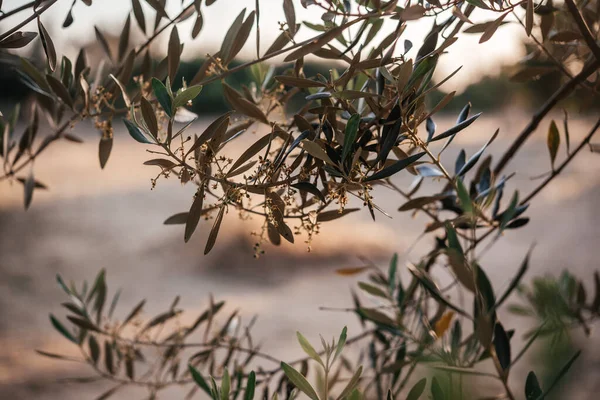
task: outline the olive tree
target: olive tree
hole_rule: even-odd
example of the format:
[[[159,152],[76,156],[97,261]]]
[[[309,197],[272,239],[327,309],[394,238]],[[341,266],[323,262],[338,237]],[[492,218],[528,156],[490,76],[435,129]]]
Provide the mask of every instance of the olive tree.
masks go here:
[[[115,127],[123,128],[153,156],[145,164],[160,168],[156,179],[176,179],[197,189],[188,210],[171,216],[165,223],[182,225],[183,240],[188,241],[201,223],[211,228],[203,253],[207,254],[216,245],[222,221],[234,214],[249,215],[264,222],[255,251],[304,235],[309,246],[321,225],[361,210],[347,207],[350,198],[357,198],[374,219],[387,213],[378,206],[372,193],[383,186],[399,195],[399,211],[423,214],[430,220],[422,232],[434,238],[432,249],[405,266],[413,279],[402,282],[397,256],[385,271],[372,264],[337,271],[342,275],[368,275],[358,288],[378,301],[372,306],[356,297],[351,312],[363,322],[364,332],[348,337],[346,329],[334,341],[322,340],[322,350],[317,350],[298,332],[298,340],[308,358],[282,363],[253,344],[250,326],[242,330],[234,313],[217,323],[216,317],[225,302],[213,300],[190,327],[176,323],[182,312],[175,301],[164,313],[145,319],[142,301],[121,320],[113,316],[120,292],[109,301],[107,281],[103,270],[89,286],[58,281],[69,300],[65,305],[68,324],[51,315],[52,326],[81,350],[81,358],[99,377],[116,383],[102,399],[129,385],[146,389],[152,399],[170,386],[190,386],[190,397],[199,390],[214,399],[263,396],[293,398],[301,392],[313,400],[377,398],[463,398],[469,392],[460,385],[448,386],[439,378],[418,377],[421,363],[449,375],[475,376],[496,381],[502,398],[542,399],[555,385],[542,388],[533,370],[527,378],[524,391],[511,384],[511,370],[538,337],[587,326],[600,312],[600,279],[594,274],[595,294],[587,297],[584,283],[566,272],[559,279],[537,278],[530,287],[521,284],[529,263],[529,253],[506,289],[497,292],[485,273],[485,260],[478,251],[528,223],[527,210],[537,196],[583,150],[599,150],[591,141],[600,124],[597,120],[579,143],[570,143],[567,113],[562,123],[545,118],[572,94],[598,100],[600,53],[598,41],[600,3],[596,1],[468,1],[282,0],[285,21],[279,22],[280,36],[264,51],[259,28],[261,0],[252,11],[240,10],[216,53],[210,54],[190,82],[174,86],[184,45],[202,35],[203,16],[216,0],[194,0],[172,16],[165,11],[165,0],[133,0],[114,55],[100,28],[93,29],[109,63],[99,71],[88,64],[83,49],[75,61],[59,56],[41,17],[57,0],[35,1],[0,15],[0,20],[17,13],[30,14],[0,36],[0,49],[20,48],[39,38],[46,56],[44,66],[26,58],[16,59],[17,71],[36,97],[24,112],[29,123],[21,136],[14,133],[20,109],[17,104],[12,115],[2,117],[0,149],[4,166],[0,182],[19,182],[24,188],[25,208],[30,206],[34,192],[46,186],[36,180],[33,165],[49,146],[80,139],[72,133],[79,121],[92,120],[101,134],[98,153],[101,168],[109,161]],[[473,155],[461,150],[451,169],[440,157],[462,131],[478,120],[467,103],[450,129],[438,131],[435,117],[455,97],[453,91],[431,105],[430,96],[457,72],[433,81],[438,62],[465,33],[479,35],[482,47],[505,23],[522,25],[532,49],[512,78],[522,82],[558,70],[562,77],[559,87],[537,110],[496,162],[485,152],[501,131],[489,132],[487,142]],[[543,123],[549,157],[548,174],[524,196],[511,187],[510,161]],[[517,289],[525,301],[511,309],[535,317],[536,325],[523,349],[511,349],[512,330],[506,330],[497,313]],[[194,123],[197,116],[186,108],[202,95],[202,87],[217,81],[231,109],[199,132]],[[407,56],[414,43],[404,35],[408,22],[430,20],[432,27],[413,57]],[[308,55],[331,62],[328,75],[306,76],[303,62]],[[261,132],[240,156],[232,160],[226,149],[242,135],[253,135],[251,126]],[[168,50],[156,61],[147,48],[161,35],[169,35]],[[226,81],[232,73],[250,68],[254,81],[237,88]],[[249,40],[256,42],[256,56],[233,67],[232,62]],[[299,6],[322,10],[319,21],[298,21],[295,12]],[[43,138],[36,137],[42,114],[52,122],[54,132]],[[146,34],[144,42],[132,47],[128,40],[134,23]],[[448,287],[438,287],[439,271],[449,271],[455,279]],[[405,189],[393,181],[398,174],[413,174],[413,183]],[[349,345],[357,346],[360,357],[354,361],[342,351]],[[195,19],[191,35],[178,29],[179,22]],[[457,291],[463,293],[471,304],[468,310],[455,301]],[[424,181],[438,187],[432,196],[420,193]],[[320,378],[314,385],[305,378],[310,370],[318,370]],[[299,29],[313,32],[308,40],[295,40]],[[555,379],[560,379],[580,353],[575,353]],[[77,15],[70,9],[63,24],[66,30]],[[469,19],[475,12],[488,20],[475,25]],[[37,21],[37,32],[21,31],[30,21]],[[483,363],[493,364],[496,374],[480,369]],[[377,35],[384,26],[393,28],[383,37]],[[293,99],[302,98],[301,106],[292,106]],[[40,350],[41,355],[65,357]],[[268,62],[280,59],[282,68]],[[562,144],[567,155],[558,155]]]

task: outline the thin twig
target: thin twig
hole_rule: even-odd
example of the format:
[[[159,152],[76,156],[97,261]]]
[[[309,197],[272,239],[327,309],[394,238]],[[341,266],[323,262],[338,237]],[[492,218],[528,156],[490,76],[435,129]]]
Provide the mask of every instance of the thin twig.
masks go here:
[[[590,60],[580,73],[566,83],[554,93],[540,109],[536,112],[531,120],[503,155],[494,170],[494,174],[498,176],[530,136],[531,136],[545,116],[553,109],[556,104],[572,92],[579,84],[585,80],[597,70],[600,65],[600,61],[596,60]]]
[[[38,10],[34,10],[34,13],[23,21],[15,26],[11,29],[1,35],[0,36],[0,41],[4,40],[7,37],[18,31],[21,28],[26,25],[30,22],[37,18],[57,2],[57,0],[51,0],[43,6]]]
[[[0,21],[13,15],[32,7],[35,5],[35,1],[31,1],[31,2],[25,4],[12,10],[0,15]]]
[[[550,176],[521,201],[519,205],[524,205],[528,203],[538,194],[572,161],[576,154],[580,152],[589,142],[595,133],[600,127],[600,118],[591,130],[577,147],[561,164],[558,168],[555,169]],[[469,249],[477,245],[491,235],[499,226],[496,225],[491,228],[474,242]]]
[[[542,190],[558,175],[562,172],[562,171],[571,161],[590,141],[596,132],[600,127],[600,118],[590,131],[581,142],[559,167],[553,171],[550,176],[549,176],[537,187],[527,196],[521,201],[521,205],[527,204],[534,197]]]

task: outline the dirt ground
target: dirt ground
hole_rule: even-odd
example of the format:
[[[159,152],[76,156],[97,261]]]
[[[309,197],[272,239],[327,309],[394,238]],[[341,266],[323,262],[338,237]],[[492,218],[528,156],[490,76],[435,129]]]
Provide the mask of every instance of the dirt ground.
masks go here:
[[[100,170],[97,159],[97,137],[84,126],[82,135],[87,140],[83,146],[65,142],[53,146],[36,164],[36,177],[51,187],[48,192],[36,191],[31,209],[23,212],[21,185],[0,184],[0,399],[93,399],[105,386],[56,383],[58,379],[81,373],[80,366],[37,356],[34,348],[57,352],[73,350],[49,325],[48,313],[63,315],[60,304],[65,298],[55,283],[56,273],[74,281],[91,280],[100,268],[106,268],[110,288],[124,288],[117,314],[123,315],[142,298],[149,298],[148,312],[160,312],[179,294],[182,307],[193,312],[205,308],[209,293],[227,301],[229,309],[241,308],[244,321],[259,315],[253,336],[267,344],[271,354],[284,360],[300,356],[294,333],[299,329],[310,339],[337,334],[345,324],[352,334],[360,329],[354,317],[345,313],[319,311],[319,307],[351,307],[349,290],[356,280],[335,275],[335,268],[359,265],[358,255],[365,255],[383,266],[394,252],[399,252],[402,260],[415,259],[430,243],[422,240],[408,257],[403,253],[420,234],[425,218],[396,212],[402,200],[384,189],[376,192],[376,202],[394,217],[379,216],[374,223],[366,210],[326,225],[308,254],[302,240],[279,248],[267,247],[267,254],[256,261],[252,257],[252,232],[261,221],[241,221],[234,215],[227,216],[213,253],[206,257],[201,255],[210,225],[202,224],[191,242],[184,245],[182,226],[162,226],[165,217],[189,209],[193,188],[163,181],[151,192],[150,181],[157,169],[141,165],[151,157],[123,131],[117,132],[113,153],[105,170]],[[532,219],[529,225],[502,238],[484,257],[482,263],[498,292],[504,288],[532,243],[536,242],[529,274],[559,273],[563,269],[590,278],[599,265],[600,217],[596,209],[600,201],[600,155],[585,152],[536,199],[528,214]],[[524,124],[523,119],[508,112],[501,116],[484,116],[456,139],[455,149],[442,159],[451,166],[460,144],[472,155],[499,125],[501,135],[489,150],[497,155]],[[507,171],[517,173],[508,188],[518,187],[524,196],[538,182],[530,179],[548,170],[549,159],[545,146],[545,132],[550,121],[544,121],[533,140],[527,144]],[[598,351],[585,351],[579,363],[576,398],[584,400],[600,389],[597,375],[600,358]],[[571,123],[572,144],[586,133],[592,122],[574,119]],[[514,375],[515,386],[524,380],[528,366],[524,363]],[[511,317],[509,321],[521,332],[528,321]],[[410,176],[401,174],[396,183],[406,188],[410,183]],[[585,348],[600,344],[594,331]],[[141,398],[142,394],[123,393],[114,398]],[[440,128],[451,125],[452,119],[438,121]],[[248,143],[240,141],[239,152]]]

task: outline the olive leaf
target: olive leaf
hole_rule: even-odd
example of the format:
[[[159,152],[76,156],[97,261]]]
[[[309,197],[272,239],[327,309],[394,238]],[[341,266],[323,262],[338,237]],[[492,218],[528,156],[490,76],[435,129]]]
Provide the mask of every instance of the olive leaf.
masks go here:
[[[159,80],[155,78],[152,78],[152,83],[151,83],[154,94],[161,106],[170,118],[173,116],[173,107],[172,103],[173,103],[171,95],[164,84]]]
[[[99,160],[101,169],[104,169],[109,158],[112,149],[113,143],[113,139],[112,137],[104,138],[104,137],[100,139],[99,146]]]
[[[195,99],[200,93],[202,89],[202,85],[195,85],[186,88],[177,93],[173,102],[173,108],[177,108],[185,105],[189,102]]]
[[[553,119],[548,130],[547,139],[547,145],[550,156],[552,169],[554,170],[554,165],[555,161],[560,145],[560,136],[557,125]]]
[[[296,30],[296,17],[295,12],[294,5],[292,0],[284,0],[283,3],[284,14],[290,34],[293,36],[295,34]]]
[[[406,400],[418,400],[421,396],[425,389],[426,388],[427,380],[426,378],[422,378],[416,383],[413,386],[407,395]]]
[[[366,178],[365,181],[370,181],[383,179],[391,176],[413,164],[421,158],[426,152],[421,152],[416,154],[415,154],[398,161],[391,165]]]
[[[37,19],[38,29],[40,36],[42,44],[48,63],[50,70],[53,71],[56,69],[57,57],[55,48],[52,39],[43,25],[39,16]]]
[[[181,43],[179,37],[178,30],[176,26],[174,26],[171,33],[168,45],[168,57],[167,55],[168,63],[168,76],[170,81],[172,82],[175,80],[175,76],[179,67],[180,59],[181,47]]]
[[[221,206],[221,207],[210,232],[207,241],[204,251],[205,255],[209,253],[213,247],[216,241],[220,227],[222,222],[225,209],[225,206]]]
[[[312,400],[319,400],[318,395],[303,375],[301,374],[292,367],[284,362],[282,362],[281,367],[289,381],[305,394]]]
[[[25,32],[17,31],[7,37],[0,42],[0,48],[9,49],[15,49],[24,47],[37,37],[37,33],[33,32]]]
[[[187,215],[184,239],[185,242],[188,242],[195,230],[197,226],[203,211],[204,189],[204,185],[200,185],[200,187],[195,197],[193,202]]]

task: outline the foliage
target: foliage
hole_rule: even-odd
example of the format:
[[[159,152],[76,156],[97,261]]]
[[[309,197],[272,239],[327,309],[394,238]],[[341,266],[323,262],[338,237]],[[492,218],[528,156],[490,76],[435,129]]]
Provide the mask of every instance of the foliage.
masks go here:
[[[300,391],[312,399],[417,398],[430,395],[434,400],[464,397],[462,386],[447,385],[443,377],[424,377],[412,384],[417,365],[425,364],[443,373],[493,378],[501,385],[504,397],[516,399],[509,381],[511,369],[540,334],[566,333],[572,325],[584,327],[598,315],[598,286],[593,303],[588,301],[583,284],[567,273],[557,281],[549,278],[534,279],[532,289],[520,288],[529,305],[512,309],[537,317],[540,325],[516,357],[510,342],[514,333],[499,320],[498,311],[521,282],[528,267],[529,254],[505,291],[497,291],[489,280],[479,250],[483,242],[490,246],[506,233],[529,223],[526,213],[532,200],[585,148],[599,150],[590,141],[600,125],[599,119],[578,144],[570,144],[568,119],[546,123],[550,168],[543,181],[524,196],[510,187],[506,166],[544,119],[563,100],[576,91],[597,95],[600,48],[596,41],[599,20],[597,3],[566,0],[564,4],[475,0],[439,2],[301,0],[300,6],[323,9],[321,21],[296,21],[297,1],[283,0],[284,20],[279,38],[264,52],[260,45],[260,1],[253,11],[241,10],[228,30],[218,52],[208,57],[189,83],[176,84],[183,45],[177,23],[194,17],[193,40],[202,32],[203,12],[216,0],[194,0],[173,17],[167,14],[163,0],[144,1],[153,9],[154,25],[149,25],[139,0],[135,0],[122,30],[117,53],[112,50],[99,27],[93,29],[106,54],[105,66],[87,65],[85,50],[74,60],[60,58],[41,17],[57,0],[34,1],[21,10],[33,9],[32,15],[0,35],[1,49],[23,48],[39,37],[47,60],[42,68],[20,57],[18,70],[24,83],[37,93],[26,111],[28,126],[19,138],[14,134],[20,112],[19,104],[0,124],[3,173],[0,180],[23,183],[26,209],[30,206],[36,190],[46,186],[36,180],[33,164],[49,145],[62,140],[81,141],[69,131],[81,120],[92,120],[100,132],[99,161],[102,168],[110,160],[115,124],[123,125],[132,138],[154,155],[144,164],[161,169],[153,183],[170,177],[197,188],[188,210],[174,215],[164,223],[185,225],[182,238],[188,242],[203,219],[214,219],[203,253],[208,253],[217,245],[221,223],[233,211],[263,220],[256,256],[268,240],[275,246],[304,232],[309,247],[322,224],[359,210],[347,207],[350,197],[358,198],[373,218],[388,214],[377,205],[372,194],[377,186],[392,190],[404,198],[399,212],[421,213],[431,220],[423,232],[435,237],[433,249],[406,267],[413,278],[404,284],[396,257],[385,274],[373,265],[339,271],[343,276],[369,272],[368,280],[359,283],[359,289],[377,300],[377,306],[367,306],[356,296],[353,311],[368,328],[362,334],[347,339],[345,329],[336,342],[323,339],[320,353],[299,333],[297,337],[308,358],[284,364],[255,347],[248,328],[241,329],[235,311],[214,331],[215,318],[223,304],[212,301],[192,326],[180,324],[177,298],[166,311],[145,321],[140,317],[143,301],[121,322],[112,317],[118,294],[105,313],[108,289],[103,271],[91,286],[61,285],[68,296],[68,325],[51,315],[52,326],[82,351],[82,361],[92,366],[98,377],[116,382],[105,398],[129,383],[146,388],[152,397],[171,385],[190,385],[215,399],[252,398],[260,385],[266,397],[295,397]],[[479,119],[468,102],[458,115],[455,125],[440,133],[433,119],[454,98],[454,91],[432,105],[432,94],[458,71],[435,83],[433,77],[439,58],[452,49],[461,32],[480,34],[480,43],[486,43],[504,23],[520,23],[535,47],[511,79],[521,82],[558,71],[562,81],[494,165],[487,151],[500,131],[491,132],[485,145],[473,155],[461,150],[451,169],[442,163],[441,156],[454,139]],[[207,85],[218,81],[231,111],[220,116],[201,132],[194,131],[196,115],[188,109]],[[402,36],[408,22],[430,18],[436,21],[413,58],[409,56],[413,43]],[[228,146],[255,126],[265,131],[235,160],[228,157]],[[310,56],[337,61],[328,74],[306,75],[303,58]],[[555,385],[542,388],[534,372],[527,377],[524,393],[527,399],[542,399]],[[155,64],[147,47],[164,32],[169,35],[167,53]],[[231,63],[254,34],[257,57],[235,66]],[[363,340],[368,343],[357,352],[368,373],[341,353],[345,346]],[[128,37],[134,22],[148,35],[142,44],[131,49]],[[228,79],[234,72],[250,70],[254,81],[237,88]],[[50,120],[54,132],[39,141],[36,137],[41,116]],[[394,176],[412,173],[414,182],[407,190],[395,185]],[[272,370],[249,364],[258,357],[278,364]],[[440,269],[454,277],[451,286],[439,288]],[[474,25],[469,18],[475,10],[491,20]],[[303,42],[295,39],[299,29],[315,31],[313,36]],[[265,62],[283,56],[283,73]],[[382,39],[376,39],[384,23],[396,27]],[[558,382],[580,354],[576,353],[555,378]],[[439,186],[433,195],[421,190],[424,181]],[[19,30],[35,19],[38,33]],[[497,374],[481,371],[480,363],[491,363]],[[304,99],[289,115],[292,97]],[[316,372],[317,385],[305,379],[310,370]],[[202,342],[188,341],[203,327]],[[67,28],[76,16],[70,9],[64,24]],[[456,302],[457,292],[467,300]]]
[[[403,285],[396,255],[385,273],[375,266],[338,270],[339,275],[369,274],[366,281],[359,282],[358,287],[375,305],[366,305],[355,295],[355,306],[351,310],[362,322],[364,331],[349,338],[347,328],[343,329],[337,340],[328,341],[321,337],[322,350],[318,351],[301,333],[297,333],[298,342],[307,356],[287,363],[265,353],[254,343],[251,332],[254,320],[242,327],[239,309],[222,316],[226,302],[210,300],[207,309],[185,324],[178,296],[166,310],[151,317],[144,314],[146,300],[142,300],[120,319],[116,317],[121,290],[116,291],[111,298],[105,272],[101,271],[92,284],[68,284],[58,275],[57,281],[69,300],[61,305],[67,310],[67,322],[50,315],[51,323],[58,332],[79,349],[79,358],[38,350],[43,356],[86,364],[96,373],[96,377],[74,377],[71,381],[83,383],[104,379],[115,384],[98,398],[106,398],[129,385],[146,388],[152,398],[174,385],[189,387],[188,398],[200,390],[215,400],[240,397],[251,399],[260,392],[263,398],[294,398],[301,392],[313,400],[379,398],[399,398],[418,399],[429,390],[434,399],[465,398],[464,388],[440,383],[441,376],[414,378],[421,365],[442,374],[458,376],[460,381],[475,377],[490,379],[502,384],[508,397],[514,398],[508,383],[510,372],[537,340],[549,335],[556,341],[576,327],[581,327],[589,334],[589,323],[600,317],[600,286],[597,272],[594,299],[586,302],[584,284],[566,272],[557,280],[547,277],[534,280],[530,288],[518,284],[528,268],[528,255],[511,283],[501,294],[495,292],[482,269],[478,269],[473,301],[473,314],[452,302],[447,293],[460,279],[449,287],[440,290],[423,267],[408,266],[415,279]],[[505,329],[495,313],[517,287],[527,303],[508,307],[513,313],[538,318],[540,326],[524,335],[526,343],[517,351],[510,342],[516,331]],[[547,394],[566,373],[581,352],[576,352],[543,391],[534,372],[530,372],[523,390],[528,399]],[[493,364],[498,375],[485,372],[485,364]],[[346,346],[355,346],[354,355],[346,352]],[[312,370],[316,380],[313,384],[307,378]],[[449,253],[449,247],[434,257]]]

